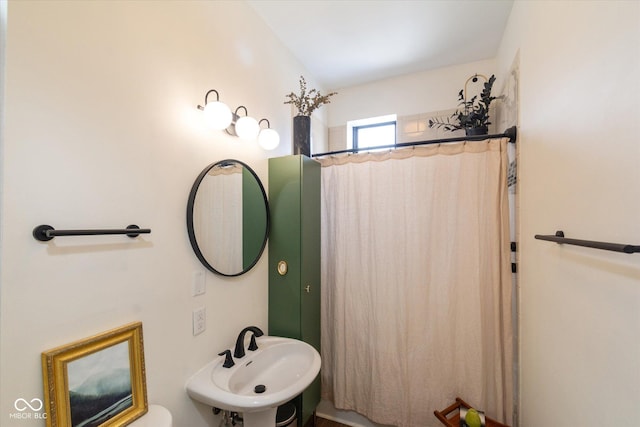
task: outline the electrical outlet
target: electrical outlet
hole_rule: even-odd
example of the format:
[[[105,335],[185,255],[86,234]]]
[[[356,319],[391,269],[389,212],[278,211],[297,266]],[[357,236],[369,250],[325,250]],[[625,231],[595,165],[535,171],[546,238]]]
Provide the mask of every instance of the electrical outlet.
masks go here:
[[[205,275],[203,271],[194,271],[192,278],[192,296],[196,296],[204,294],[206,292],[205,279]]]
[[[206,328],[206,307],[200,307],[202,308],[195,309],[192,314],[193,324],[193,335],[195,336],[203,332]]]

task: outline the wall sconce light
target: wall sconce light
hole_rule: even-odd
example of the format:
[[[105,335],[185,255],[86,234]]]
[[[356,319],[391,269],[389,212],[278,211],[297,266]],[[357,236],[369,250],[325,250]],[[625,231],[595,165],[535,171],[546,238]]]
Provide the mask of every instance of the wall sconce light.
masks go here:
[[[260,125],[264,120],[267,124],[267,128],[261,129],[258,138],[258,142],[261,147],[266,150],[272,150],[276,148],[279,144],[280,139],[279,135],[276,130],[271,129],[269,121],[265,117],[258,122]]]
[[[266,150],[272,150],[278,146],[280,137],[276,131],[270,128],[270,122],[266,119],[261,119],[260,122],[249,116],[246,106],[240,106],[232,113],[227,105],[219,101],[219,95],[217,91],[213,89],[206,92],[204,106],[198,105],[197,108],[203,111],[204,119],[208,127],[217,130],[225,130],[229,135],[236,136],[244,140],[254,140],[257,138],[260,146]],[[208,97],[212,92],[216,94],[216,101],[209,102]],[[267,124],[267,128],[261,129],[260,125],[265,120]],[[238,110],[244,109],[244,116],[238,116]]]
[[[204,119],[208,127],[217,130],[225,130],[232,122],[233,117],[230,108],[225,104],[219,101],[219,95],[217,91],[212,89],[206,93],[205,98],[204,107],[200,105],[197,106],[198,109],[203,110]],[[212,102],[208,102],[208,96],[214,91],[216,95],[216,101]]]
[[[249,116],[246,107],[240,106],[236,108],[234,114],[235,122],[234,126],[235,130],[235,134],[240,138],[246,140],[252,140],[256,139],[260,131],[260,127],[256,119]],[[244,108],[245,116],[238,116],[237,111]]]

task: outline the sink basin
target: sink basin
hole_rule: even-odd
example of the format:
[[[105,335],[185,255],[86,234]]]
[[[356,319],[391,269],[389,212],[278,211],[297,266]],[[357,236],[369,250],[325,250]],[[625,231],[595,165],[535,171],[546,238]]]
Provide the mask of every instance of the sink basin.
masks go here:
[[[321,362],[319,353],[310,345],[302,341],[288,338],[272,336],[257,337],[258,350],[247,351],[245,357],[234,359],[235,365],[230,368],[223,368],[224,356],[220,356],[206,365],[189,379],[186,385],[187,394],[195,400],[213,407],[243,413],[244,427],[275,427],[275,415],[278,406],[292,399],[309,386],[319,373]]]

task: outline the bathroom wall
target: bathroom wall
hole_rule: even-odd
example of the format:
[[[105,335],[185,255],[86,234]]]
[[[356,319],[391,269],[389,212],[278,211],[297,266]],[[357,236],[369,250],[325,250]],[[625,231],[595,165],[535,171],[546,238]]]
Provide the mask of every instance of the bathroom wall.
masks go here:
[[[556,1],[552,2],[515,2],[498,56],[498,73],[505,76],[519,54],[519,74],[520,124],[518,142],[519,253],[520,337],[521,370],[520,425],[524,427],[585,425],[592,426],[636,425],[640,386],[640,256],[556,244],[533,239],[535,234],[552,234],[563,229],[567,237],[635,244],[640,243],[640,223],[636,220],[640,206],[640,119],[640,3],[619,1]]]
[[[173,413],[176,426],[218,426],[211,410],[190,400],[183,389],[187,378],[220,351],[232,345],[239,330],[249,324],[267,327],[267,253],[247,275],[229,279],[206,272],[193,254],[187,236],[185,218],[187,198],[196,176],[208,164],[226,158],[238,158],[253,167],[266,185],[267,157],[290,154],[291,110],[283,95],[297,88],[300,73],[313,85],[313,80],[244,2],[226,1],[205,2],[13,1],[0,4],[7,9],[6,48],[2,50],[2,76],[5,84],[0,106],[3,112],[1,181],[0,366],[0,426],[43,426],[42,411],[24,413],[25,418],[16,419],[15,400],[43,399],[40,352],[138,320],[143,321],[148,402],[163,405]],[[243,104],[254,117],[266,117],[283,138],[279,149],[266,153],[258,145],[203,128],[196,105],[203,103],[206,91],[215,88],[232,109]],[[123,236],[59,237],[48,243],[37,242],[31,235],[33,227],[47,223],[59,229],[88,228],[120,228],[132,223],[153,231],[133,241]],[[197,336],[192,336],[192,309],[205,306],[207,331]],[[206,273],[206,295],[191,297],[192,275],[199,270]]]
[[[495,73],[495,59],[475,62],[410,74],[355,86],[339,89],[335,100],[328,109],[329,151],[345,149],[347,145],[347,121],[397,114],[397,142],[411,142],[465,135],[463,131],[451,132],[436,128],[428,128],[429,118],[450,116],[458,106],[458,92],[463,89],[468,78],[477,73],[488,77]],[[468,91],[471,95],[481,92],[483,85],[468,85]],[[497,86],[493,93],[498,94]],[[495,125],[489,130],[494,131]]]
[[[458,102],[458,92],[462,89],[467,78],[476,73],[488,76],[495,72],[495,59],[490,59],[470,63],[420,72],[360,85],[337,89],[339,93],[331,103],[328,113],[328,125],[332,127],[342,125],[347,121],[391,114],[406,116],[431,111],[447,110],[456,107]]]

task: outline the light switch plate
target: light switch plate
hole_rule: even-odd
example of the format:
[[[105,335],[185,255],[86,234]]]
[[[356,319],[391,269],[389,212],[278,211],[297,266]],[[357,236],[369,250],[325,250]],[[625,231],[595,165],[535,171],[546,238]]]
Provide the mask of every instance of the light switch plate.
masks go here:
[[[196,296],[204,294],[206,292],[205,279],[205,275],[203,271],[194,271],[192,278],[192,296]]]

